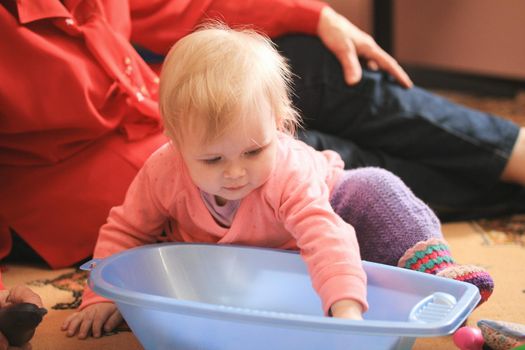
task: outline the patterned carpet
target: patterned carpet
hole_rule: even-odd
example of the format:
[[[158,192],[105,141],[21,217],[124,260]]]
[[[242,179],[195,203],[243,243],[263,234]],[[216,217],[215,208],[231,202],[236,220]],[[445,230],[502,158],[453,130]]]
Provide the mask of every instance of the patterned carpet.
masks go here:
[[[487,244],[497,245],[514,244],[525,247],[525,215],[515,215],[489,220],[480,220],[473,222],[483,235],[484,239]]]
[[[515,97],[511,98],[492,97],[478,96],[469,94],[438,90],[433,91],[453,101],[464,105],[468,107],[481,110],[501,116],[512,120],[518,124],[525,126],[525,90],[517,93]]]

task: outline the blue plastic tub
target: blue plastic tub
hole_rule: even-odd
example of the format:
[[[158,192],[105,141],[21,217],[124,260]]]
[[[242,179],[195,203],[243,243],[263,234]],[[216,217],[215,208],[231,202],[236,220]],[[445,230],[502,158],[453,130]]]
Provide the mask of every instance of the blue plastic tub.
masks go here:
[[[451,334],[461,325],[480,300],[477,288],[469,284],[412,271],[368,262],[363,262],[368,278],[368,299],[370,307],[363,322],[323,317],[320,300],[313,289],[304,263],[298,253],[269,249],[234,246],[174,243],[150,245],[132,249],[88,265],[92,269],[89,283],[95,292],[115,301],[128,324],[144,347],[149,350],[170,349],[204,349],[208,350],[261,349],[267,350],[290,349],[312,350],[329,349],[411,349],[416,338]]]

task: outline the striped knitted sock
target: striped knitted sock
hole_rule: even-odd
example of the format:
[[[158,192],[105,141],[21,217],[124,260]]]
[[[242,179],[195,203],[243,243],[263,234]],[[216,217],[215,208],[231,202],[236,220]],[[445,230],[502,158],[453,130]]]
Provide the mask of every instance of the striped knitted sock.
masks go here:
[[[419,242],[407,251],[398,262],[398,266],[401,267],[431,274],[473,284],[480,290],[481,300],[478,305],[486,301],[492,293],[494,286],[493,280],[487,271],[480,267],[473,265],[457,265],[452,257],[447,243],[443,239],[433,238],[425,241]]]

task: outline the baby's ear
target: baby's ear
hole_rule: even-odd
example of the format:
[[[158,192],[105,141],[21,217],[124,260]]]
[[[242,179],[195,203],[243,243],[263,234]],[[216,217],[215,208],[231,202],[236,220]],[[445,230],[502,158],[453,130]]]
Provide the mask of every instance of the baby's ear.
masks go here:
[[[500,350],[513,349],[521,345],[525,344],[525,325],[508,322],[491,320],[480,320],[477,324],[481,331],[486,344],[493,350]]]

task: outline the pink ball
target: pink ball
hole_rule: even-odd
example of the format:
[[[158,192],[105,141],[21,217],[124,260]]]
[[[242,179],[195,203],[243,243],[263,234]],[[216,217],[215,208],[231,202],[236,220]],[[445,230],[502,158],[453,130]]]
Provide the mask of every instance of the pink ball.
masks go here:
[[[484,340],[481,332],[478,328],[466,326],[460,328],[453,336],[453,340],[455,344],[459,349],[464,350],[482,350]]]

